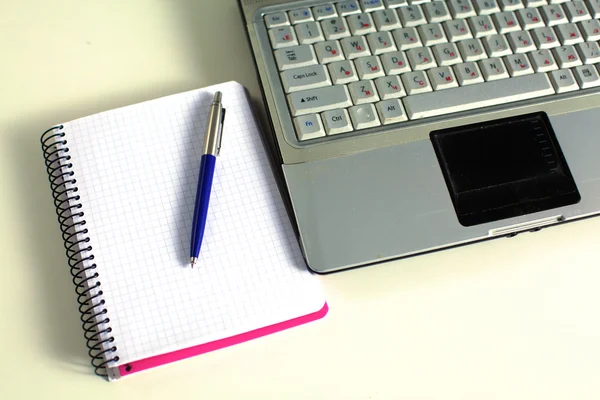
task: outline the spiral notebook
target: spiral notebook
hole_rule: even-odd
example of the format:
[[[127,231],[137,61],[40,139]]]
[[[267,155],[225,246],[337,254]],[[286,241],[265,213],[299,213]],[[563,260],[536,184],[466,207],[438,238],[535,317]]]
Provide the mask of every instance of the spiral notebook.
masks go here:
[[[245,89],[236,82],[223,84],[170,96],[93,115],[56,126],[42,135],[42,146],[59,221],[78,298],[85,337],[96,373],[113,380],[150,368],[252,339],[321,318],[328,312],[319,281],[306,268],[267,158]],[[206,229],[199,261],[195,269],[189,267],[189,247],[196,187],[209,106],[216,90],[223,92],[223,104],[227,110],[220,155],[217,161]]]

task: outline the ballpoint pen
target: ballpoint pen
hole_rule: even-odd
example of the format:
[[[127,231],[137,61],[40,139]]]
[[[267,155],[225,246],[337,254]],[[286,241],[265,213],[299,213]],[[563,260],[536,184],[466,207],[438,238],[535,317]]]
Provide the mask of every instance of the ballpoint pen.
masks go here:
[[[192,269],[198,258],[203,238],[208,210],[216,159],[220,151],[223,125],[225,114],[225,109],[221,104],[222,93],[217,91],[215,94],[210,110],[207,131],[205,139],[203,154],[201,158],[199,175],[192,226],[190,260]]]

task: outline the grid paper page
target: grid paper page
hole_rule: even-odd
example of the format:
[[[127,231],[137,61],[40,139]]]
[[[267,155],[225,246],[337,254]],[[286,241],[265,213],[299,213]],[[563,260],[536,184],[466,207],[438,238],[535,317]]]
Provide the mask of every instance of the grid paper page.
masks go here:
[[[64,124],[91,241],[112,330],[121,364],[227,337],[318,311],[324,306],[324,299],[317,279],[306,269],[267,159],[244,88],[237,83],[232,82],[109,111]],[[198,264],[193,270],[189,265],[190,237],[197,182],[209,107],[216,90],[221,90],[226,111],[221,153],[217,160],[206,228]]]

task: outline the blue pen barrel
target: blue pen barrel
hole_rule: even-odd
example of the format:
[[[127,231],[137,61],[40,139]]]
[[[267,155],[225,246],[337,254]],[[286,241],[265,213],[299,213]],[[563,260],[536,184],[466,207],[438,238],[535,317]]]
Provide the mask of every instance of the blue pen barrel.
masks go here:
[[[209,154],[204,154],[201,158],[200,170],[195,204],[191,240],[191,250],[190,257],[198,257],[205,229],[211,191],[216,161],[216,156]]]

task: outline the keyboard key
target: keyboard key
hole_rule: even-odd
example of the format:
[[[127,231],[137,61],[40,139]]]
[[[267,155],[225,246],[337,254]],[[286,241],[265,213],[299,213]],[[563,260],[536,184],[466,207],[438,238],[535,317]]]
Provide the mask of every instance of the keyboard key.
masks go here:
[[[394,75],[392,76],[387,76],[379,78],[375,81],[378,93],[381,99],[385,100],[389,99],[403,97],[407,95],[398,76]]]
[[[378,31],[386,31],[395,29],[400,28],[400,23],[397,14],[394,10],[379,10],[372,13],[373,17],[376,27]]]
[[[444,25],[449,41],[454,42],[470,38],[472,38],[472,35],[468,26],[465,20],[459,20],[445,21]]]
[[[366,57],[358,58],[354,60],[355,66],[358,73],[359,79],[371,79],[385,75],[378,57],[376,56],[370,56]]]
[[[479,15],[488,15],[498,13],[500,12],[500,8],[496,0],[474,0],[476,10]]]
[[[431,68],[436,66],[436,63],[430,48],[426,47],[420,47],[418,48],[410,49],[406,51],[407,56],[411,66],[412,70],[422,70]]]
[[[583,63],[586,64],[594,64],[600,62],[600,46],[595,42],[586,42],[575,45]]]
[[[577,66],[582,65],[582,62],[578,55],[578,54],[574,47],[575,46],[567,45],[553,49],[555,59],[557,63],[560,68],[569,68]]]
[[[465,18],[477,15],[476,14],[475,10],[472,4],[469,0],[450,0],[449,2],[450,8],[452,12],[452,16],[455,18]]]
[[[389,52],[397,50],[390,32],[378,32],[376,33],[372,33],[367,36],[368,43],[371,50],[373,54],[377,55],[382,53]]]
[[[376,10],[380,10],[384,8],[383,1],[381,0],[362,0],[360,1],[363,11],[368,12],[374,11]]]
[[[327,111],[321,114],[321,118],[323,122],[325,129],[327,135],[334,135],[348,132],[353,130],[352,124],[351,124],[348,113],[346,109],[337,109],[333,110]]]
[[[531,8],[535,7],[539,7],[547,4],[547,0],[525,0],[524,2],[526,6],[526,7]]]
[[[585,5],[583,1],[575,0],[576,1],[571,1],[564,4],[564,9],[568,18],[570,22],[577,22],[591,19],[591,16]]]
[[[276,50],[274,53],[280,71],[295,68],[313,65],[317,63],[317,59],[311,45],[300,45]]]
[[[464,86],[484,82],[484,80],[476,63],[472,62],[468,62],[454,66],[454,70],[458,81],[460,86]]]
[[[296,129],[297,136],[300,141],[308,140],[316,138],[325,136],[325,131],[320,117],[316,114],[309,114],[294,118],[294,122]]]
[[[268,14],[264,16],[265,23],[267,28],[273,28],[282,26],[289,25],[289,20],[287,14],[283,12],[277,12],[279,13]]]
[[[454,43],[448,43],[444,44],[440,44],[433,47],[433,52],[437,61],[437,64],[441,66],[448,66],[457,64],[462,62],[459,51]]]
[[[289,26],[284,26],[282,27],[276,28],[269,30],[269,34],[271,42],[273,49],[276,49],[286,47],[299,45],[295,35],[293,28]]]
[[[508,40],[514,53],[523,53],[531,51],[536,50],[536,47],[530,34],[526,31],[518,31],[507,34]]]
[[[593,20],[589,20],[581,22],[578,25],[581,33],[585,41],[595,41],[600,40],[600,22],[594,18]]]
[[[486,58],[486,53],[479,39],[468,39],[457,43],[463,60],[468,61],[477,61]]]
[[[317,6],[312,8],[312,13],[316,20],[320,20],[335,17],[338,15],[334,6],[330,4],[327,5],[325,5]]]
[[[418,34],[415,28],[401,28],[393,31],[393,35],[397,45],[400,50],[408,50],[406,49],[422,46],[422,43]]]
[[[369,80],[360,80],[362,81],[354,82],[348,84],[348,88],[354,104],[360,104],[371,103],[377,101],[379,101],[379,97],[374,85],[373,81]]]
[[[413,96],[402,99],[406,111],[410,119],[417,119],[442,115],[495,105],[553,94],[555,91],[546,74],[533,74],[512,79],[506,79],[467,86]]]
[[[365,37],[361,36],[352,36],[341,40],[342,49],[347,59],[352,59],[365,56],[371,55],[371,53],[365,39]]]
[[[348,90],[345,85],[334,85],[315,89],[311,89],[288,94],[288,100],[292,115],[296,116],[313,113],[317,113],[331,109],[348,107],[352,104]]]
[[[520,22],[520,24],[523,30],[528,30],[536,28],[544,27],[545,25],[543,20],[537,8],[525,8],[517,10],[517,16]]]
[[[483,39],[483,43],[487,54],[491,57],[501,57],[507,55],[512,54],[512,51],[505,36],[503,35],[493,35]]]
[[[408,5],[407,0],[385,0],[386,7],[391,9],[392,8],[396,8],[398,7]]]
[[[344,18],[332,18],[325,20],[321,21],[321,26],[326,39],[327,40],[334,40],[339,39],[350,36],[350,33],[348,27]]]
[[[567,20],[565,12],[560,4],[552,4],[541,7],[541,13],[545,22],[548,27],[553,26],[569,22]]]
[[[309,21],[313,21],[314,19],[311,10],[307,8],[302,8],[300,9],[292,10],[288,12],[289,17],[290,21],[292,24],[296,24]]]
[[[403,85],[409,96],[411,95],[433,91],[431,85],[424,71],[415,71],[401,75]]]
[[[525,8],[521,0],[499,0],[499,3],[503,11],[511,11],[516,10],[521,8]]]
[[[314,50],[318,58],[320,64],[326,64],[332,62],[344,60],[344,56],[340,45],[338,41],[334,40],[335,41],[327,41],[316,43],[314,46]]]
[[[284,89],[286,93],[302,90],[310,89],[325,86],[332,84],[325,66],[321,65],[316,65],[314,66],[304,67],[287,70],[281,73],[281,78]]]
[[[482,72],[483,76],[486,81],[490,81],[502,79],[509,78],[509,74],[504,65],[503,61],[499,57],[495,57],[484,60],[479,61],[479,65]]]
[[[444,66],[446,67],[441,67],[435,68],[428,70],[428,76],[434,90],[441,90],[459,86],[450,67]]]
[[[600,77],[596,68],[592,65],[585,65],[574,68],[574,74],[577,81],[581,89],[583,89],[600,86]]]
[[[485,15],[479,16],[469,18],[469,23],[471,27],[471,30],[475,38],[480,38],[486,36],[492,35],[497,33],[490,16]]]
[[[529,54],[533,68],[534,68],[535,72],[546,72],[558,69],[558,66],[555,61],[550,50],[548,49],[542,49]]]
[[[504,61],[508,71],[511,77],[516,77],[520,76],[534,73],[533,69],[526,54],[515,54],[504,57]]]
[[[437,23],[452,19],[449,11],[446,5],[443,1],[434,1],[429,3],[425,3],[422,7],[427,20],[430,23]],[[458,0],[465,2],[468,0]]]
[[[558,38],[561,44],[565,45],[578,43],[583,42],[583,38],[580,33],[575,23],[569,23],[567,24],[559,25],[554,28]]]
[[[337,3],[337,9],[340,16],[344,16],[361,12],[361,10],[357,1],[355,0],[349,0],[347,1],[343,1],[339,3]]]
[[[387,75],[394,75],[407,72],[411,70],[407,59],[405,53],[400,51],[395,52],[383,54],[380,58],[382,62],[384,70]]]
[[[324,40],[324,37],[321,31],[320,26],[317,22],[311,21],[313,22],[308,22],[299,24],[295,26],[296,33],[298,40],[300,44],[310,44]]]
[[[419,5],[412,5],[407,7],[402,7],[398,9],[398,13],[401,21],[402,26],[407,27],[413,27],[427,23],[422,10]]]
[[[558,39],[555,34],[553,28],[548,27],[544,28],[538,28],[533,30],[533,38],[536,45],[539,49],[543,49],[556,47],[560,46]]]
[[[504,12],[492,15],[499,33],[504,34],[515,31],[521,30],[520,26],[518,22],[514,13],[510,11]]]
[[[590,13],[592,17],[592,18],[596,19],[600,18],[600,0],[586,0],[586,4]]]
[[[382,101],[376,104],[378,114],[381,121],[384,125],[394,123],[403,122],[408,119],[403,107],[401,101],[397,99],[392,99],[388,100]]]
[[[377,113],[373,104],[362,104],[364,105],[359,105],[349,108],[350,116],[355,129],[357,130],[380,126],[381,124],[378,118]]]
[[[366,13],[357,13],[359,14],[354,14],[347,17],[346,20],[350,29],[352,35],[361,35],[372,32],[376,32],[375,26],[372,19],[370,14]]]
[[[567,69],[559,69],[561,70],[550,71],[549,75],[551,82],[557,93],[563,93],[578,90],[579,86],[576,81],[571,70]]]
[[[328,69],[330,73],[334,85],[344,84],[358,80],[358,76],[352,61],[341,61],[339,62],[335,62],[328,65]]]
[[[435,24],[429,24],[423,25],[418,28],[422,41],[425,46],[431,46],[436,44],[443,43],[447,42],[447,40],[441,24],[433,23]]]

